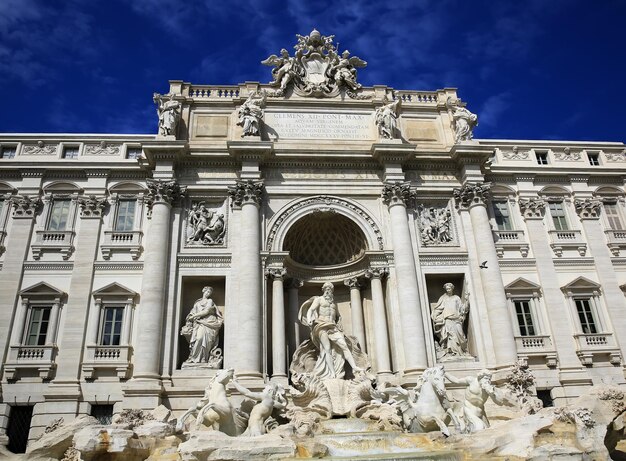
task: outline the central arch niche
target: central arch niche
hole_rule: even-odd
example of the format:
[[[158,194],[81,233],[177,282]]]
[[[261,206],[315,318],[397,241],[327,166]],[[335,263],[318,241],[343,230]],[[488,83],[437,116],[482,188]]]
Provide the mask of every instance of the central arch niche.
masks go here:
[[[307,266],[322,267],[349,264],[362,258],[367,248],[367,244],[365,236],[357,224],[347,217],[337,213],[333,210],[327,211],[315,211],[302,217],[291,226],[286,235],[283,244],[283,251],[288,251],[292,260],[297,263]]]

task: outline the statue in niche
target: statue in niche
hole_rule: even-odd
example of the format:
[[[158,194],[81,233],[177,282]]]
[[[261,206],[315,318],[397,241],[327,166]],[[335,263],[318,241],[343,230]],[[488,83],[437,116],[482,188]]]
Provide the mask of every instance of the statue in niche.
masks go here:
[[[274,410],[285,410],[287,407],[286,391],[283,387],[275,383],[270,383],[266,385],[262,392],[253,392],[239,384],[237,381],[232,381],[233,385],[243,396],[258,402],[254,406],[250,412],[246,429],[242,435],[251,437],[263,435],[268,432],[268,426],[275,422],[271,416]]]
[[[190,312],[187,316],[185,325],[181,329],[181,335],[185,337],[189,342],[189,356],[182,366],[184,368],[203,366],[216,369],[221,367],[222,359],[222,350],[218,346],[219,332],[223,324],[223,316],[219,309],[211,298],[213,291],[212,287],[207,286],[202,289],[202,298],[196,300]]]
[[[311,339],[303,342],[295,351],[290,369],[292,373],[309,373],[321,379],[330,378],[337,378],[342,379],[345,375],[345,362],[349,364],[354,375],[364,371],[369,367],[368,358],[361,350],[355,337],[345,335],[342,327],[341,318],[334,300],[334,285],[327,281],[322,287],[323,295],[310,298],[300,307],[298,318],[301,323],[311,328]]]
[[[491,380],[493,374],[488,370],[484,369],[477,373],[477,377],[471,376],[463,378],[457,378],[446,372],[445,377],[451,382],[455,384],[461,384],[465,386],[463,408],[460,431],[469,433],[488,428],[490,424],[485,411],[485,404],[490,397],[497,405],[515,406],[516,402],[513,398],[495,387]]]
[[[158,134],[161,136],[176,136],[176,130],[181,114],[181,102],[174,100],[174,95],[170,93],[169,99],[164,101],[164,99],[162,95],[155,93],[153,97],[154,102],[158,104],[157,111],[159,123],[158,124]]]
[[[397,114],[400,102],[400,99],[390,102],[385,98],[384,105],[376,109],[375,114],[375,122],[378,128],[379,136],[383,139],[392,139],[396,138],[397,120],[398,114]]]
[[[425,245],[435,245],[448,243],[452,241],[451,222],[451,211],[447,208],[440,208],[420,206],[419,222],[421,242]]]
[[[452,126],[455,132],[455,142],[467,141],[473,139],[473,130],[478,124],[478,116],[461,105],[461,101],[457,99],[453,100],[450,96],[446,103],[450,116],[452,119]]]
[[[454,294],[454,286],[451,282],[444,285],[445,292],[433,307],[431,317],[433,321],[435,334],[437,338],[436,346],[437,360],[446,360],[462,357],[471,357],[468,351],[467,339],[464,329],[464,324],[469,308],[469,293],[466,293],[462,301],[458,295]]]
[[[208,208],[203,201],[199,203],[194,203],[191,208],[188,215],[188,227],[190,230],[188,233],[187,244],[218,245],[224,243],[225,227],[224,215]]]
[[[266,96],[266,91],[256,92],[251,93],[247,99],[237,111],[238,119],[237,125],[242,126],[243,130],[242,137],[249,136],[260,136],[260,122],[263,118],[264,113],[262,108],[265,106]]]

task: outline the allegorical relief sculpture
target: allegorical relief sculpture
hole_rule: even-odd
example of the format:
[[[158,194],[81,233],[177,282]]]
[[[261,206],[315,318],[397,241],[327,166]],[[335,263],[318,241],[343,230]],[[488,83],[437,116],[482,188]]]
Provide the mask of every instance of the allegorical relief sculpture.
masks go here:
[[[247,99],[237,111],[238,119],[237,125],[241,126],[243,129],[242,137],[249,136],[260,136],[260,123],[264,116],[263,107],[264,109],[267,93],[264,91],[251,93]]]
[[[350,365],[353,374],[364,371],[369,367],[368,358],[361,350],[355,337],[347,336],[343,331],[341,320],[337,307],[334,301],[334,285],[327,281],[322,287],[323,295],[310,298],[300,308],[298,316],[300,322],[311,329],[311,339],[303,342],[295,351],[291,366],[291,373],[310,373],[319,378],[343,378],[345,374],[345,366],[346,362]]]
[[[165,99],[164,96],[154,92],[153,100],[157,105],[157,111],[159,123],[158,124],[158,136],[176,136],[176,130],[181,114],[181,102],[174,100],[174,95],[170,93],[169,99]]]
[[[288,87],[292,84],[296,94],[303,96],[328,97],[338,96],[342,87],[346,89],[346,93],[349,97],[360,99],[364,96],[355,94],[361,87],[356,80],[357,73],[356,69],[365,67],[368,63],[355,56],[351,56],[347,49],[340,54],[333,43],[334,36],[322,36],[315,28],[308,36],[297,35],[298,42],[295,46],[295,56],[291,57],[286,49],[281,49],[280,56],[272,55],[261,63],[273,67],[272,73],[274,80],[269,84],[279,88],[268,95],[275,97],[284,95]]]
[[[194,202],[188,212],[187,221],[187,245],[201,245],[206,246],[223,244],[226,231],[224,215],[221,208],[215,209],[211,209],[206,206],[205,202]]]
[[[181,329],[181,335],[185,337],[189,342],[189,358],[183,363],[182,368],[197,367],[220,368],[222,361],[222,350],[218,346],[219,333],[223,323],[223,316],[218,307],[211,298],[213,289],[208,286],[203,288],[202,293],[202,297],[195,302],[190,312],[186,318],[185,324]]]
[[[397,123],[398,111],[400,103],[400,98],[390,102],[386,99],[385,99],[382,106],[376,109],[374,114],[375,122],[377,126],[380,138],[383,139],[393,139],[397,138]]]
[[[468,351],[467,339],[465,331],[465,321],[469,308],[469,293],[465,293],[463,301],[458,295],[454,294],[454,286],[451,282],[444,285],[445,292],[433,306],[431,316],[434,326],[434,330],[436,337],[436,354],[438,360],[452,360],[456,358],[471,357]]]
[[[435,246],[449,243],[453,241],[451,225],[452,219],[450,209],[447,207],[443,208],[431,207],[420,205],[418,209],[420,213],[418,223],[420,231],[420,235],[421,243],[425,246]]]
[[[452,127],[455,133],[455,142],[467,141],[473,139],[473,130],[478,124],[478,119],[477,115],[471,112],[463,106],[460,100],[449,97],[446,103],[450,116],[452,119]]]

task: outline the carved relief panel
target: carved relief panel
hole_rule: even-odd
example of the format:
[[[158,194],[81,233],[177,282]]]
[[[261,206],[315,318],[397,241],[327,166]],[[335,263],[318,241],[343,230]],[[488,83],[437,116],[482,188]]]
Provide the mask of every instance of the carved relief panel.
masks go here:
[[[458,246],[458,241],[452,212],[449,204],[419,204],[417,207],[417,223],[421,245],[429,247],[440,246]]]
[[[216,199],[192,199],[188,206],[186,215],[184,237],[186,247],[195,247],[226,246],[226,229],[228,208],[224,200]]]

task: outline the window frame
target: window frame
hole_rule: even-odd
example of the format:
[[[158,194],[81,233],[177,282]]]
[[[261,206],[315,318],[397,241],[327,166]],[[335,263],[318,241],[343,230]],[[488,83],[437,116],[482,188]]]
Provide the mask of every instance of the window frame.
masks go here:
[[[533,310],[532,302],[532,298],[517,297],[512,299],[513,307],[515,311],[515,315],[517,322],[519,336],[526,337],[530,337],[537,336],[537,324]],[[523,306],[522,303],[524,303],[528,311],[520,313],[518,310],[518,303]],[[530,325],[526,322],[530,318]],[[523,318],[523,323],[520,318],[521,314]],[[521,331],[524,327],[525,332]],[[531,328],[531,332],[527,331]]]
[[[541,294],[541,287],[535,283],[521,277],[505,286],[505,291],[512,323],[513,323],[516,336],[528,338],[542,336],[551,336],[549,325],[546,316]],[[533,323],[534,331],[534,335],[522,335],[517,315],[515,303],[520,301],[527,301],[529,306],[530,313]]]
[[[587,156],[589,165],[592,166],[599,166],[601,165],[600,160],[600,153],[598,152],[587,152]]]
[[[114,203],[115,207],[114,219],[113,220],[113,231],[118,232],[131,232],[136,230],[135,223],[137,219],[138,199],[136,198],[125,198],[117,198]],[[133,211],[124,217],[127,221],[129,216],[132,216],[131,224],[127,230],[127,228],[121,229],[119,227],[120,212],[124,203],[133,203]],[[126,223],[125,225],[122,227],[126,227]]]
[[[513,208],[511,205],[511,199],[504,197],[494,197],[491,202],[491,210],[493,222],[496,230],[501,231],[512,231],[516,229],[515,221],[513,214]],[[504,204],[509,215],[505,217],[508,218],[508,228],[506,225],[501,227],[501,226],[498,222],[498,213],[495,211],[500,209],[495,204]]]
[[[17,155],[18,150],[19,146],[18,144],[3,144],[5,145],[0,145],[0,160],[10,160],[14,159]],[[5,151],[9,151],[9,149],[12,153],[12,155],[10,156],[5,157]]]
[[[50,331],[50,326],[53,307],[52,305],[50,305],[35,303],[29,305],[27,322],[24,329],[21,344],[25,346],[45,346],[48,342],[48,335]],[[34,316],[36,312],[48,312],[47,320],[42,318],[35,320],[39,323],[36,335],[36,340],[34,343],[30,343],[30,339],[33,334],[31,331],[34,323]],[[42,334],[41,330],[44,323],[46,327],[42,339]]]
[[[78,144],[63,144],[62,148],[61,149],[61,159],[70,160],[76,160],[80,158],[81,154],[81,146]],[[67,155],[67,151],[76,149],[76,154],[69,157]]]
[[[597,314],[594,314],[594,309],[592,297],[586,296],[574,296],[573,301],[576,308],[576,312],[580,327],[583,334],[597,334],[601,333],[598,329],[599,323],[596,318]],[[583,306],[583,311],[580,310],[579,301]],[[593,331],[584,331],[587,329],[595,330]]]
[[[601,296],[601,289],[600,284],[581,276],[561,288],[567,299],[570,314],[575,331],[575,335],[605,335],[612,334],[612,330],[608,318]],[[576,300],[584,299],[588,300],[591,314],[596,326],[596,333],[585,332],[579,316]]]
[[[550,198],[547,200],[548,210],[548,214],[550,217],[551,229],[558,231],[567,231],[574,230],[570,224],[570,220],[568,215],[567,206],[565,198],[558,197],[560,198]],[[561,228],[562,224],[561,222],[557,227],[557,221],[552,209],[552,205],[556,205],[558,204],[561,208],[562,216],[558,216],[560,217],[566,226]]]
[[[536,151],[534,152],[537,165],[542,165],[540,166],[549,165],[550,163],[549,156],[549,152],[547,151]]]
[[[126,148],[124,156],[125,159],[135,160],[139,160],[143,157],[143,153],[142,146],[140,145],[126,145]],[[131,152],[132,150],[133,154],[131,156]]]
[[[109,302],[101,304],[100,321],[97,344],[100,346],[115,347],[121,346],[123,340],[125,321],[126,306],[122,303]],[[113,328],[117,322],[119,325],[119,331],[116,335],[113,330],[107,335],[111,338],[115,336],[118,336],[117,344],[105,341],[107,319],[107,313],[111,311],[117,311],[121,312],[121,317],[118,319],[114,316],[112,323]]]

